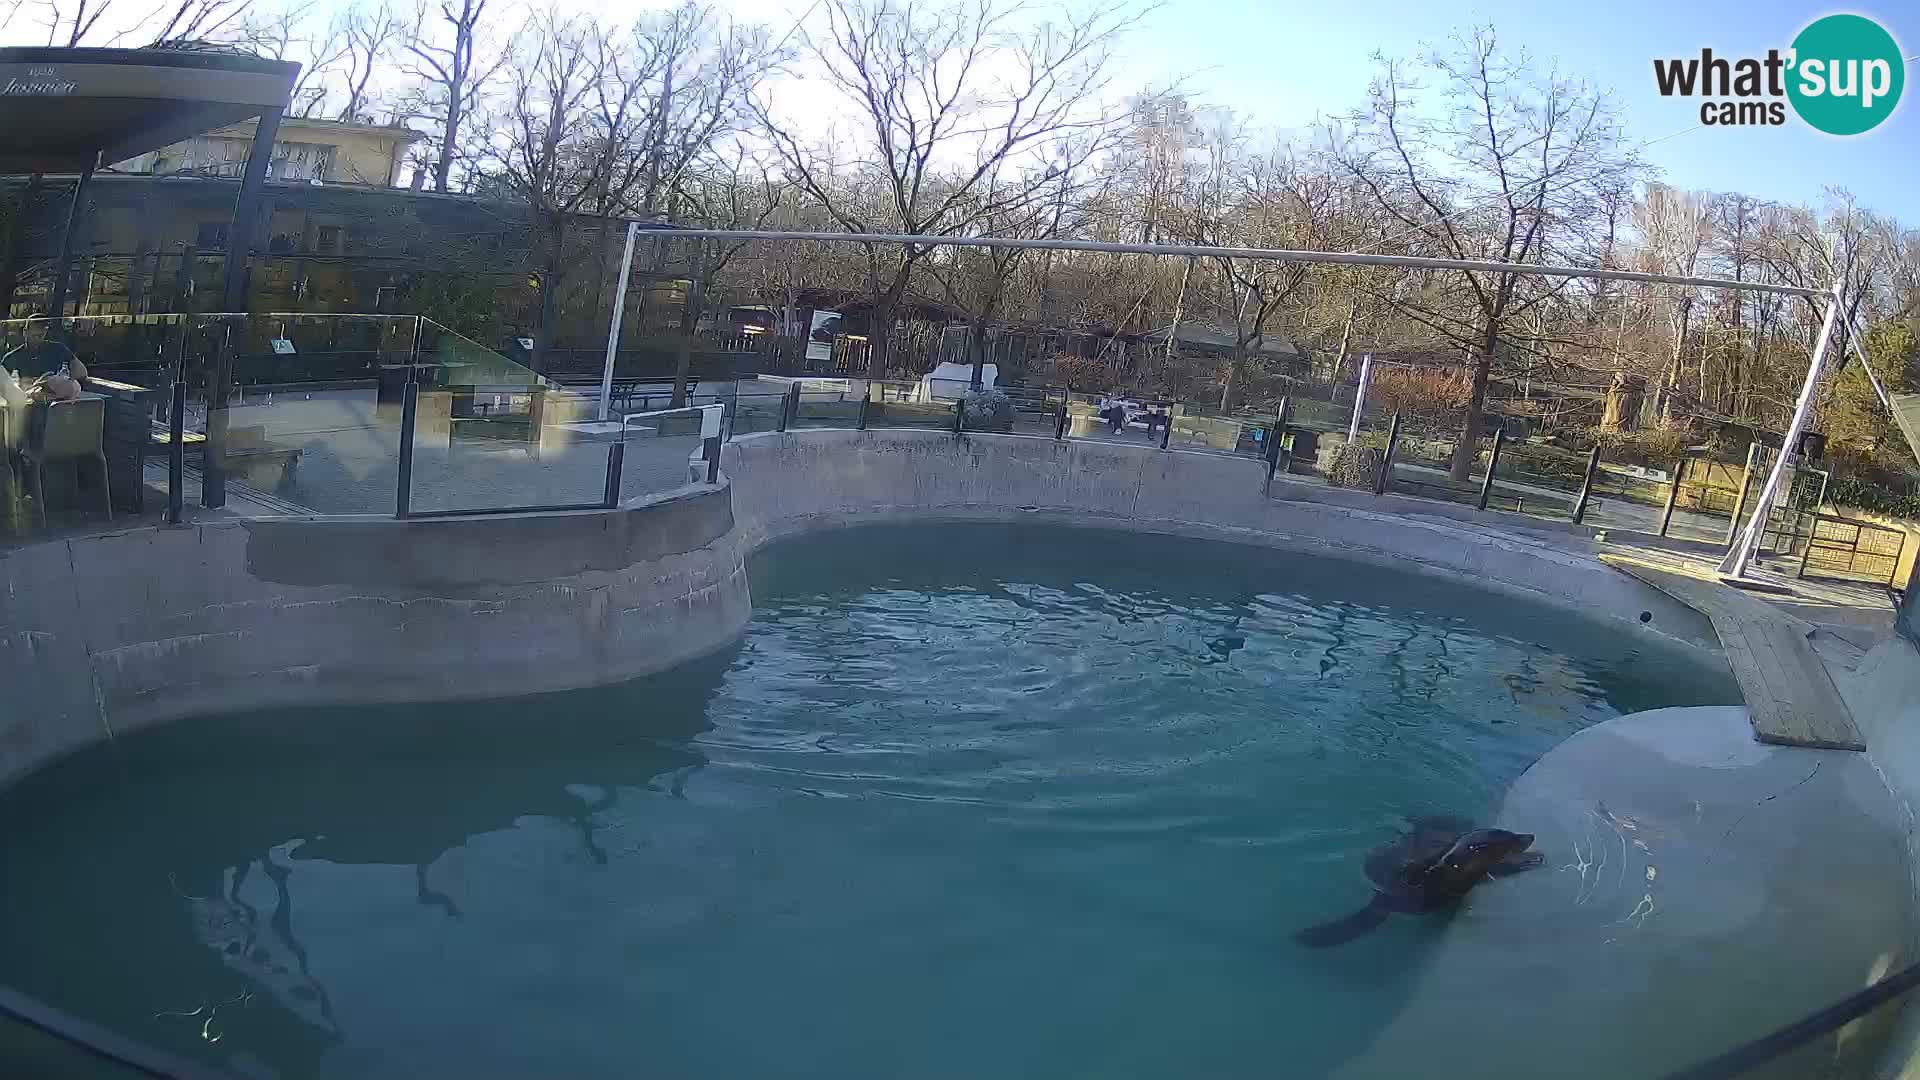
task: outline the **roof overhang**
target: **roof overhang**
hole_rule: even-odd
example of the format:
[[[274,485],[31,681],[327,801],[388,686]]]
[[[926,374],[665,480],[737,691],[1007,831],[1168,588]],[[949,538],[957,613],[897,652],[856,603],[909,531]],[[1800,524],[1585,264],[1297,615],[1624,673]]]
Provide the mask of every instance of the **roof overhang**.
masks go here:
[[[110,164],[286,106],[300,65],[249,56],[165,49],[45,48],[0,48],[0,174],[75,173],[95,163]]]

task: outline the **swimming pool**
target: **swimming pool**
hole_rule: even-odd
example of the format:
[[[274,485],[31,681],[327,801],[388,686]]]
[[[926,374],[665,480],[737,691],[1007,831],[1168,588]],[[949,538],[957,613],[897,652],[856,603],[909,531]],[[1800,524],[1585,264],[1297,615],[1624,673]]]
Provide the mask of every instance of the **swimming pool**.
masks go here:
[[[569,1075],[922,1077],[1315,1075],[1356,1053],[1395,1012],[1444,923],[1406,917],[1338,950],[1301,950],[1290,934],[1366,901],[1361,859],[1413,815],[1487,816],[1526,765],[1576,730],[1626,711],[1740,700],[1725,671],[1654,638],[1430,577],[1271,550],[1092,530],[947,524],[839,530],[781,543],[755,556],[753,623],[734,651],[622,686],[520,699],[406,707],[298,710],[184,720],[79,753],[0,796],[10,840],[0,851],[0,980],[144,1041],[235,1070],[288,1076]]]

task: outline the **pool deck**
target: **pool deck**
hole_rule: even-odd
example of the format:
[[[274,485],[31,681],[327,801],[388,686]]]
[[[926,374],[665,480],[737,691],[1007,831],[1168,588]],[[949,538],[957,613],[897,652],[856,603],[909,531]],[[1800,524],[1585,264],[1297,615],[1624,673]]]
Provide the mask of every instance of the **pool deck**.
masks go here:
[[[1703,573],[1694,560],[1666,560],[1659,566],[1642,555],[1602,554],[1602,561],[1656,588],[1708,616],[1746,700],[1749,718],[1757,738],[1766,743],[1827,749],[1863,751],[1866,744],[1822,660],[1809,643],[1817,628],[1770,604]]]

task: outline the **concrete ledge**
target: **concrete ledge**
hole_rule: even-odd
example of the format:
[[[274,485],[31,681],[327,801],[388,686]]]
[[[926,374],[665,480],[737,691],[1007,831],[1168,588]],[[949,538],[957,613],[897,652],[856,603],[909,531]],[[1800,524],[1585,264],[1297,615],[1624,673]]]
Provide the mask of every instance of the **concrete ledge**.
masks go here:
[[[719,647],[739,636],[750,614],[745,557],[725,487],[694,486],[614,510],[416,520],[345,518],[210,521],[183,528],[146,528],[29,546],[0,554],[0,586],[8,600],[0,646],[0,786],[77,747],[151,723],[199,714],[270,706],[500,697],[614,682],[662,670]]]
[[[1276,482],[1275,497],[1263,497],[1264,463],[1248,458],[1097,442],[895,429],[870,431],[806,430],[743,436],[722,448],[722,469],[735,488],[735,511],[743,534],[754,547],[779,535],[886,520],[1034,520],[1203,537],[1292,549],[1353,562],[1392,565],[1462,579],[1493,591],[1522,595],[1719,655],[1707,618],[1657,590],[1619,574],[1596,560],[1597,547],[1583,535],[1550,529],[1517,533],[1464,506],[1430,508],[1425,501],[1396,499],[1385,505],[1372,496]]]

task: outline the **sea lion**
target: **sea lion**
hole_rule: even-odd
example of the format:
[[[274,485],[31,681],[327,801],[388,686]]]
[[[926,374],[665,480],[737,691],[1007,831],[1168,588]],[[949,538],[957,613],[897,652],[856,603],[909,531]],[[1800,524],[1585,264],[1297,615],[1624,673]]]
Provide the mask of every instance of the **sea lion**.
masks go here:
[[[1377,891],[1367,905],[1349,916],[1297,932],[1294,940],[1309,947],[1326,947],[1344,943],[1375,929],[1396,913],[1418,914],[1443,910],[1460,902],[1474,885],[1493,876],[1505,876],[1541,865],[1543,854],[1529,850],[1534,835],[1497,829],[1475,829],[1471,823],[1451,816],[1416,819],[1408,832],[1369,853],[1364,872]]]

